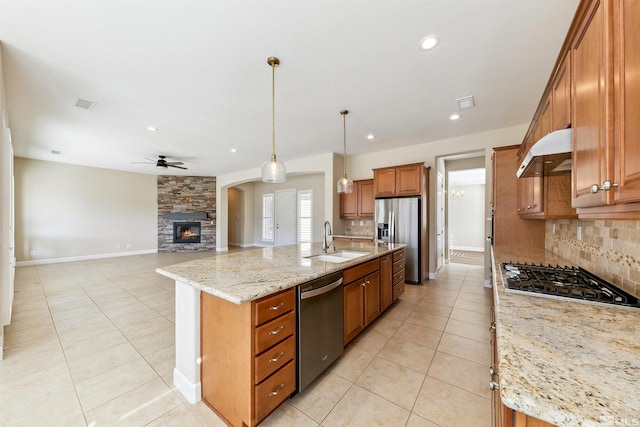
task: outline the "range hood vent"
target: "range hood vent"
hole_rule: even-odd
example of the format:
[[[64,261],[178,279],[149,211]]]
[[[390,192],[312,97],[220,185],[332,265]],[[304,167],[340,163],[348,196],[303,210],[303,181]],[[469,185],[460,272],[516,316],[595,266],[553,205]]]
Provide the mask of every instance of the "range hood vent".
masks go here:
[[[570,173],[571,169],[572,143],[572,129],[568,128],[552,132],[538,140],[530,149],[516,173],[518,178],[531,177],[538,176],[561,175]]]

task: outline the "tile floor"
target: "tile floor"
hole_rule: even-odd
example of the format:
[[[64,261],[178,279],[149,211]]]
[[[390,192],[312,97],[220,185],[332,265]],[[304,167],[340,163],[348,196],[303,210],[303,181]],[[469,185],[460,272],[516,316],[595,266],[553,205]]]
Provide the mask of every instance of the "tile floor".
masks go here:
[[[0,426],[224,426],[223,422],[203,403],[189,404],[172,388],[172,372],[174,364],[174,294],[172,281],[154,272],[155,267],[212,255],[211,254],[157,254],[25,267],[16,269],[16,290],[12,324],[5,328],[4,360],[0,362]],[[449,263],[438,275],[438,279],[423,286],[406,286],[406,292],[393,306],[347,347],[342,357],[303,393],[290,399],[263,422],[263,426],[415,426],[490,427],[490,394],[488,388],[490,291],[483,287],[482,267]]]

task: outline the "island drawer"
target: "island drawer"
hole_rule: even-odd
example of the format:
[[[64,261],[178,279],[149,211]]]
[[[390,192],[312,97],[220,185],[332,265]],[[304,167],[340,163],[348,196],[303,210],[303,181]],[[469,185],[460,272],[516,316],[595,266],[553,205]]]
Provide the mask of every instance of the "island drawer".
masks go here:
[[[404,293],[405,288],[405,284],[404,281],[401,282],[393,286],[393,299],[394,301],[398,299],[401,294]]]
[[[255,419],[260,422],[263,419],[284,401],[295,389],[295,380],[296,376],[295,369],[295,363],[291,360],[290,362],[260,384],[256,386],[254,391],[255,409]]]
[[[274,372],[283,366],[289,361],[293,359],[295,355],[295,337],[291,335],[288,339],[266,351],[262,355],[255,357],[255,383],[258,384]]]
[[[403,249],[396,251],[393,254],[393,261],[394,263],[400,260],[404,260],[406,257],[406,251],[403,247]]]
[[[403,269],[399,271],[394,273],[393,276],[392,282],[394,286],[401,282],[404,283],[405,275],[405,270]]]
[[[400,270],[404,270],[406,262],[405,258],[400,260],[393,263],[393,272],[394,274],[400,271]]]
[[[294,309],[295,305],[295,295],[294,288],[290,289],[262,299],[255,303],[255,325],[261,325],[285,313]]]
[[[295,312],[292,311],[263,325],[256,328],[255,331],[255,354],[259,354],[270,347],[282,341],[295,333]]]
[[[368,275],[378,270],[379,270],[379,257],[377,259],[364,263],[348,269],[344,270],[343,275],[343,282],[345,286],[356,280]]]

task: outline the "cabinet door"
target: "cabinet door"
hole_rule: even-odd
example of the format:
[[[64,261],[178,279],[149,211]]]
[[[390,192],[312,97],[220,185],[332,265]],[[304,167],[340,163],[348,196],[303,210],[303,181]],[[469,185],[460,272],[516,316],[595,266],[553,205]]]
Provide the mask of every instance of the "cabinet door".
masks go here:
[[[373,218],[374,214],[374,209],[375,204],[373,184],[373,180],[364,180],[358,182],[358,195],[357,199],[358,207],[358,212],[360,217],[366,217]]]
[[[552,131],[552,110],[551,95],[545,101],[542,108],[539,121],[540,125],[540,138],[545,136]]]
[[[596,184],[601,186],[605,180],[613,180],[613,152],[612,93],[610,48],[607,44],[611,38],[608,33],[611,27],[608,22],[611,18],[611,1],[593,1],[585,19],[579,28],[573,46],[571,73],[572,94],[573,160],[572,206],[577,207],[599,206],[613,203],[613,191],[591,192],[592,185]]]
[[[416,165],[414,166],[405,166],[396,168],[396,195],[421,195],[421,189],[422,173],[423,165]]]
[[[391,196],[395,195],[396,187],[396,172],[395,168],[388,168],[384,169],[380,169],[374,170],[374,192],[375,196]]]
[[[379,271],[368,275],[364,279],[364,325],[367,325],[377,318],[380,313],[380,276]]]
[[[357,207],[357,201],[358,195],[357,190],[357,186],[354,182],[354,189],[352,193],[344,193],[340,195],[340,218],[357,218],[358,214]]]
[[[544,190],[542,177],[537,176],[535,177],[519,178],[518,187],[518,191],[519,209],[518,213],[522,215],[530,215],[543,213],[544,204],[543,201],[543,192]]]
[[[393,266],[391,253],[382,257],[380,263],[380,309],[383,310],[390,306],[393,301]]]
[[[345,345],[361,332],[364,327],[363,301],[364,285],[363,278],[352,282],[345,286],[344,287],[344,343]]]
[[[640,2],[630,0],[619,0],[616,4],[618,12],[614,15],[615,59],[614,63],[618,66],[615,93],[615,110],[616,122],[615,151],[616,155],[615,164],[615,182],[620,186],[613,191],[616,203],[640,201],[640,50],[640,31],[638,25],[640,21]]]
[[[571,58],[569,52],[565,57],[556,74],[553,81],[551,90],[552,106],[552,130],[558,130],[570,127],[570,114],[571,108],[570,103],[571,99],[570,84],[570,70]]]

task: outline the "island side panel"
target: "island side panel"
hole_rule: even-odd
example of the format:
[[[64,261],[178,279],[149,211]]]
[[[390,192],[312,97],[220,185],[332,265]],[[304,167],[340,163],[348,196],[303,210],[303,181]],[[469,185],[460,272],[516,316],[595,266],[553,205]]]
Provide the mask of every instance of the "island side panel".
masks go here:
[[[239,305],[203,292],[201,296],[202,340],[202,400],[229,424],[233,426],[255,425],[253,411],[253,352],[252,302],[248,302]]]
[[[191,404],[201,400],[200,365],[200,291],[188,284],[176,280],[175,313],[175,339],[176,365],[174,369],[174,385]]]

